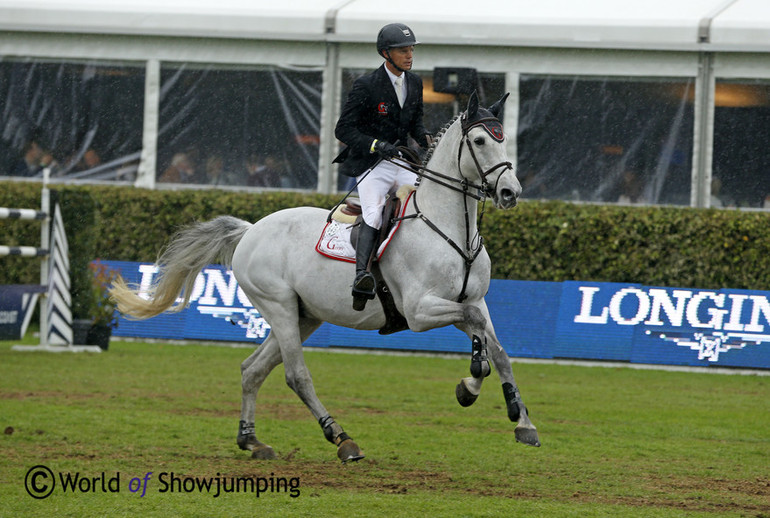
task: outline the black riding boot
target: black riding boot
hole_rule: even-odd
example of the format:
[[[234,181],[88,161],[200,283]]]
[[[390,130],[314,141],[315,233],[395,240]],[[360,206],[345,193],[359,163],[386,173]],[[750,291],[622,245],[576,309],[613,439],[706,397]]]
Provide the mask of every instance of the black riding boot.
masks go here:
[[[367,301],[374,298],[375,294],[376,281],[373,275],[367,271],[368,264],[378,237],[379,229],[374,228],[361,221],[356,248],[356,276],[352,287],[353,303],[353,309],[360,311],[364,310]]]

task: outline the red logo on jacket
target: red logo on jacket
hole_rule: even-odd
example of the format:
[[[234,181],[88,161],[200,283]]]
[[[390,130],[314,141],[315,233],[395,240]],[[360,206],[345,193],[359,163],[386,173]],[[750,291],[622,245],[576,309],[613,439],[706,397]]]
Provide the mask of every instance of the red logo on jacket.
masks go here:
[[[388,105],[384,102],[380,102],[378,105],[378,112],[383,115],[387,115],[388,111]]]

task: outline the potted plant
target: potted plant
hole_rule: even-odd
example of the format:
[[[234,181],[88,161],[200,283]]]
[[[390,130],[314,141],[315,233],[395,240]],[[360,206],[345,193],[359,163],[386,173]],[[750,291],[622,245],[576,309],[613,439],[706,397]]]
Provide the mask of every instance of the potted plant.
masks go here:
[[[97,345],[103,350],[107,350],[112,330],[117,327],[117,318],[115,314],[115,307],[110,298],[108,290],[113,282],[118,276],[118,272],[112,269],[98,259],[89,263],[88,267],[92,274],[91,283],[91,289],[88,306],[90,322],[85,341],[86,345]]]

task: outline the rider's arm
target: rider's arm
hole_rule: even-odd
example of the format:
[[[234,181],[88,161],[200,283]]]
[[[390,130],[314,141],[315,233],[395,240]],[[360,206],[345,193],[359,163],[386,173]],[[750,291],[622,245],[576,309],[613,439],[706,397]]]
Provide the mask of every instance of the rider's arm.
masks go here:
[[[335,128],[335,134],[336,138],[353,149],[359,154],[370,153],[375,140],[373,137],[362,132],[360,128],[365,127],[364,119],[366,115],[366,109],[370,102],[370,95],[369,90],[362,81],[356,80],[343,108],[339,119]]]

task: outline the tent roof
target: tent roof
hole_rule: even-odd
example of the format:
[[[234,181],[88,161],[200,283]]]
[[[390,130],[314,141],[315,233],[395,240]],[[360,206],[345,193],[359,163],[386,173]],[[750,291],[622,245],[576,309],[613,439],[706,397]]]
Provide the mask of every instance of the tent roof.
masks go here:
[[[325,31],[324,24],[326,13],[339,0],[292,0],[288,2],[260,0],[219,0],[215,2],[201,0],[0,0],[0,30],[83,33],[175,36],[307,40],[323,40]]]
[[[770,47],[770,3],[766,0],[741,0],[734,3],[715,19],[712,25],[712,36],[711,41],[716,45],[728,47],[745,47],[758,50],[767,51]]]
[[[715,50],[750,51],[770,51],[770,3],[765,0],[652,0],[625,2],[614,0],[525,0],[477,0],[470,4],[467,0],[443,0],[438,3],[421,0],[294,0],[285,3],[263,0],[111,0],[0,0],[0,30],[13,31],[145,35],[356,42],[372,43],[379,28],[390,21],[402,21],[410,25],[422,43],[440,44],[691,50],[706,47]]]
[[[694,46],[697,41],[697,30],[700,19],[723,0],[647,0],[643,2],[619,2],[615,0],[538,0],[510,0],[506,2],[477,0],[471,4],[466,0],[442,0],[438,11],[422,3],[410,8],[407,0],[394,0],[384,3],[374,0],[356,0],[339,12],[338,33],[342,39],[358,39],[377,30],[383,19],[397,18],[398,13],[408,13],[404,20],[414,29],[420,40],[426,42],[574,47],[636,47],[677,48],[688,45]]]

